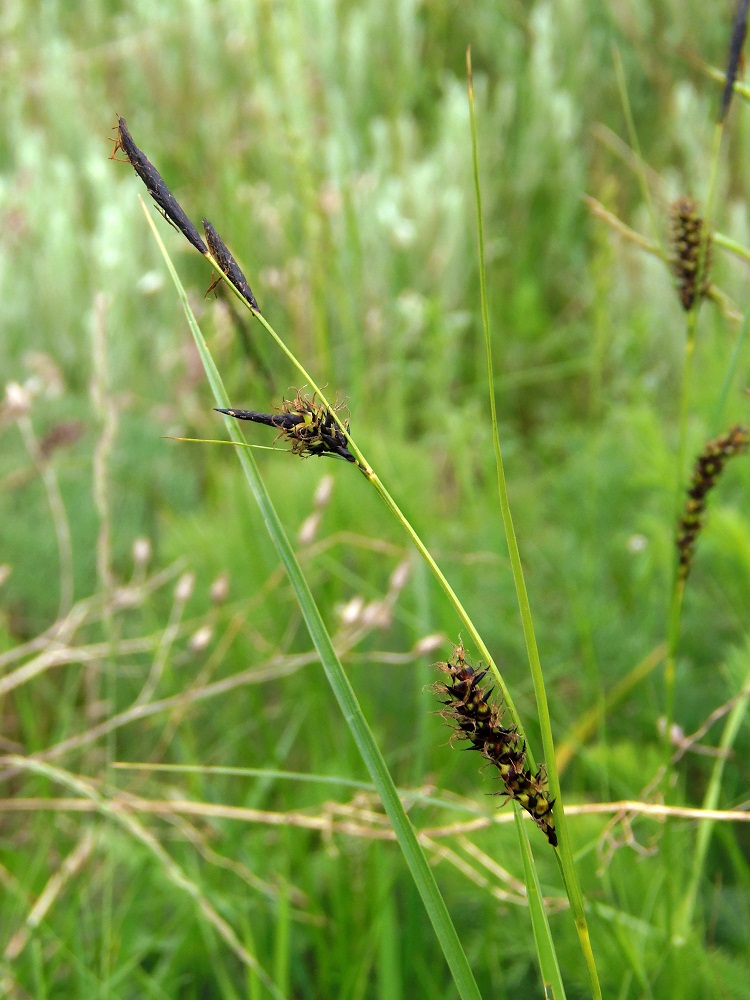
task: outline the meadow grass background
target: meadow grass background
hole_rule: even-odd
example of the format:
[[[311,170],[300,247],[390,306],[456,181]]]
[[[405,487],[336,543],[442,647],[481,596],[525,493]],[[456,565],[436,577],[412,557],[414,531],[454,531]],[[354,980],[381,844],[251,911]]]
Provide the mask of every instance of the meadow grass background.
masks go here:
[[[229,2],[5,2],[0,13],[0,372],[11,389],[0,426],[0,657],[6,674],[27,667],[3,698],[2,752],[39,756],[64,773],[41,775],[5,766],[0,841],[2,990],[10,997],[268,997],[240,952],[244,946],[287,997],[454,997],[455,990],[397,847],[388,841],[364,772],[230,449],[165,441],[161,435],[223,436],[181,310],[137,201],[143,189],[130,167],[108,161],[117,112],[195,221],[207,215],[242,263],[264,312],[331,395],[347,400],[357,440],[436,555],[496,657],[534,740],[534,703],[496,499],[481,327],[464,53],[473,50],[499,419],[510,491],[559,745],[573,750],[562,777],[567,804],[651,798],[665,753],[657,722],[665,707],[659,649],[665,637],[673,553],[678,415],[686,322],[666,269],[590,217],[582,196],[589,193],[650,238],[666,239],[668,202],[682,193],[704,197],[720,87],[696,68],[696,58],[723,67],[732,5],[564,2]],[[451,750],[428,685],[459,633],[456,618],[364,479],[347,464],[258,453],[273,498],[298,552],[363,707],[399,786],[418,791],[410,812],[418,829],[499,815],[493,827],[432,839],[427,849],[484,996],[541,996],[514,832],[475,759]],[[665,826],[646,818],[608,828],[609,815],[570,819],[603,988],[607,997],[744,997],[749,969],[750,873],[746,827],[717,825],[700,873],[697,907],[684,945],[670,942],[665,895],[684,897],[696,849],[696,824],[678,819]],[[739,458],[721,478],[688,586],[677,669],[675,720],[689,734],[747,684],[750,586],[749,466]],[[236,318],[228,298],[205,298],[207,265],[165,226],[161,227],[236,406],[268,410],[299,383],[259,326]],[[716,407],[739,328],[709,302],[700,315],[687,451],[747,416],[748,351],[742,349],[727,405],[717,423]],[[721,159],[715,226],[748,245],[748,108],[737,99]],[[585,973],[551,849],[531,831],[568,996],[586,996]],[[627,135],[613,68],[618,48],[661,229],[654,233],[624,145]],[[700,805],[715,759],[691,752],[675,765],[671,803]],[[726,761],[719,804],[730,809],[748,801],[747,728]],[[716,251],[714,282],[746,313],[748,263]],[[113,761],[264,769],[258,776],[114,769]],[[608,710],[606,697],[645,660],[654,665]],[[233,928],[239,950],[217,935],[209,910]],[[110,803],[130,803],[137,830],[120,822]],[[216,805],[258,810],[233,819],[208,813]],[[279,776],[279,770],[335,779],[332,785]],[[67,795],[90,813],[43,802]],[[247,437],[269,445],[266,430],[251,427]],[[176,885],[170,857],[191,887]],[[721,721],[702,740],[716,747]]]

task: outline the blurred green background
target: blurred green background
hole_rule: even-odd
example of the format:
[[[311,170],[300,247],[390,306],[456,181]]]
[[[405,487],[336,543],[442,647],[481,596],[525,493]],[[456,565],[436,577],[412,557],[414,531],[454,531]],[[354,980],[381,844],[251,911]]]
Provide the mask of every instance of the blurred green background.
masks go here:
[[[56,780],[4,767],[0,927],[2,989],[8,997],[268,997],[268,989],[194,902],[200,896],[288,997],[453,997],[455,993],[425,914],[371,797],[345,784],[366,778],[230,448],[165,441],[164,436],[223,437],[181,309],[137,200],[146,193],[129,165],[109,161],[118,113],[194,221],[208,216],[242,264],[265,315],[332,396],[347,403],[356,439],[441,563],[499,663],[534,740],[533,697],[497,505],[481,323],[464,52],[472,45],[499,418],[509,485],[557,737],[571,752],[562,778],[567,803],[649,798],[664,755],[657,722],[665,707],[658,649],[665,638],[678,481],[676,450],[686,322],[666,268],[589,215],[586,193],[652,240],[667,240],[669,202],[681,194],[705,198],[720,87],[699,65],[724,66],[732,13],[730,3],[452,2],[445,0],[192,0],[184,2],[5,0],[0,11],[0,368],[7,391],[0,421],[0,636],[4,753],[40,754],[110,801],[130,802],[143,839],[105,813],[41,807],[47,798],[85,794]],[[458,635],[456,618],[364,479],[345,463],[258,452],[258,461],[397,783],[441,798],[412,806],[420,829],[497,813],[489,775],[450,747],[427,686]],[[667,868],[663,826],[647,819],[609,827],[610,815],[571,818],[605,996],[616,997],[743,997],[747,982],[750,873],[744,827],[719,825],[699,875],[696,913],[684,945],[670,945],[664,885],[687,887],[696,852],[695,826],[674,820]],[[721,480],[687,591],[674,720],[689,734],[748,684],[749,463],[739,458]],[[541,995],[512,824],[433,840],[437,876],[485,997]],[[293,368],[226,296],[203,298],[211,277],[202,258],[157,219],[235,405],[267,411],[300,388]],[[715,251],[714,280],[734,305],[701,311],[687,453],[747,415],[748,354],[740,331],[747,300],[747,261]],[[748,245],[748,108],[736,98],[720,163],[714,224],[736,242]],[[569,997],[586,996],[584,970],[551,850],[534,838]],[[677,764],[673,803],[700,805],[716,757],[690,753]],[[720,807],[747,802],[747,729],[741,730],[724,768]],[[654,208],[650,218],[630,147],[614,68],[620,57]],[[112,761],[265,768],[260,776],[113,769]],[[207,814],[210,804],[261,810],[233,819]],[[194,888],[192,897],[169,880],[169,856]],[[279,777],[277,770],[341,779],[333,785]],[[250,426],[247,439],[270,445],[268,429]],[[722,408],[722,388],[736,347],[734,376]],[[606,697],[623,680],[627,689],[615,707]],[[702,741],[716,747],[720,725]]]

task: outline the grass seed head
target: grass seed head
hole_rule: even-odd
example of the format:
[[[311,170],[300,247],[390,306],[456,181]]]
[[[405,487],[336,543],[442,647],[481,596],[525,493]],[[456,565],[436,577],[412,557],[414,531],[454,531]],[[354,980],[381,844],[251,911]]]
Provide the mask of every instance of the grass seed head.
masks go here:
[[[438,663],[438,668],[449,676],[447,680],[436,684],[433,689],[437,694],[447,696],[439,713],[454,730],[451,741],[455,739],[468,741],[471,749],[477,750],[486,761],[497,769],[504,788],[500,794],[517,801],[543,832],[552,846],[558,845],[545,771],[542,765],[534,775],[526,765],[526,749],[514,727],[506,728],[501,725],[502,710],[499,706],[490,704],[489,699],[493,689],[481,686],[488,669],[476,670],[468,663],[464,647],[460,644],[454,648],[454,655],[450,661]]]
[[[710,236],[706,239],[702,263],[701,259],[701,244],[704,237],[704,221],[698,213],[696,203],[690,198],[682,197],[673,202],[670,209],[671,221],[671,267],[677,282],[678,294],[683,308],[689,312],[699,295],[705,295],[709,286],[711,240]]]

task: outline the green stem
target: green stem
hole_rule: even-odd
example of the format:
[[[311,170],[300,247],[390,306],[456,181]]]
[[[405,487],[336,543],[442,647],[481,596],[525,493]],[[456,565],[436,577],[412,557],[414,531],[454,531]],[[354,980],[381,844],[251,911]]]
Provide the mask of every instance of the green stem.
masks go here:
[[[713,764],[711,775],[701,806],[703,810],[710,811],[715,810],[718,806],[725,765],[747,713],[750,696],[747,692],[750,685],[750,672],[748,672],[741,687],[739,696],[726,721],[718,748],[720,752]],[[685,944],[692,924],[699,887],[703,872],[710,842],[716,821],[707,819],[700,823],[697,834],[690,879],[676,923],[675,932],[675,943],[679,945]]]
[[[745,315],[730,358],[724,377],[716,406],[712,424],[712,437],[719,434],[724,422],[724,412],[733,380],[738,368],[739,363],[747,338],[750,321],[750,310]]]
[[[470,50],[467,50],[467,69],[469,92],[469,104],[478,240],[481,310],[485,341],[489,395],[497,476],[499,502],[535,695],[551,797],[555,803],[554,815],[559,844],[557,857],[571,907],[589,977],[592,996],[600,1000],[602,994],[586,920],[582,894],[574,862],[570,839],[565,818],[545,684],[516,534],[511,513],[498,427],[487,289],[481,189],[479,174],[478,147]]]
[[[482,659],[486,661],[500,688],[505,705],[510,713],[522,739],[525,739],[518,714],[507,686],[486,645],[469,615],[447,579],[422,540],[375,472],[368,467],[365,474],[388,508],[401,525],[439,583],[471,637]],[[527,749],[530,767],[534,766],[529,750]]]
[[[661,247],[660,230],[656,213],[643,168],[643,160],[628,95],[622,60],[618,49],[614,48],[613,53],[618,88],[630,144],[635,154],[638,167],[636,174],[641,189],[641,193],[649,215],[653,232],[653,236],[659,248],[660,256],[664,256]]]
[[[750,248],[749,248],[733,239],[718,232],[714,232],[712,236],[714,244],[722,248],[746,261],[750,261]]]
[[[668,625],[667,654],[665,658],[664,678],[665,682],[665,748],[668,753],[671,749],[670,734],[674,719],[675,664],[681,629],[681,616],[685,584],[684,578],[676,577],[672,591],[669,612]]]
[[[667,652],[664,671],[665,697],[665,753],[670,754],[670,733],[674,718],[675,676],[675,665],[681,630],[681,617],[685,580],[679,576],[679,562],[676,550],[673,556],[673,579],[667,625]],[[695,344],[695,337],[698,309],[694,308],[687,315],[686,342],[679,419],[679,438],[676,471],[675,526],[679,521],[683,505],[684,487],[683,479],[686,461],[689,406],[692,383],[692,372]]]

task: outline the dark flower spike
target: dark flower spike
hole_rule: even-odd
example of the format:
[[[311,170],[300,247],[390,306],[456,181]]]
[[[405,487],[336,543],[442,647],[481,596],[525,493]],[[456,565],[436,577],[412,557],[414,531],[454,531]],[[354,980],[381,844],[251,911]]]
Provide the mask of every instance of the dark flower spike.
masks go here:
[[[310,399],[300,391],[294,400],[283,400],[278,413],[270,414],[238,409],[217,409],[217,411],[232,417],[278,428],[280,437],[286,438],[290,442],[292,452],[302,457],[330,455],[356,464],[356,459],[348,448],[346,438],[330,410]]]
[[[203,225],[207,243],[211,253],[222,271],[254,311],[260,313],[260,309],[245,276],[233,256],[209,221],[204,218]],[[216,278],[209,288],[207,294],[213,290],[221,279]]]
[[[534,775],[526,765],[526,749],[514,727],[506,728],[501,725],[502,709],[488,703],[492,690],[480,686],[488,670],[476,670],[468,663],[463,646],[458,644],[451,661],[438,664],[439,669],[449,676],[449,681],[434,686],[436,693],[448,696],[440,715],[455,729],[451,739],[466,740],[471,744],[467,749],[477,750],[486,761],[498,769],[505,791],[497,793],[517,801],[543,832],[552,846],[558,846],[553,814],[554,800],[550,800],[545,770],[543,764]]]
[[[725,120],[731,103],[734,86],[742,56],[742,51],[746,34],[748,7],[750,0],[737,0],[733,21],[725,75],[725,86],[723,91],[718,121],[721,125]]]
[[[725,434],[707,442],[696,461],[684,511],[680,519],[676,543],[679,561],[678,574],[683,581],[687,579],[692,563],[696,539],[702,527],[708,493],[714,486],[728,458],[747,450],[750,439],[750,429],[737,425]]]
[[[683,307],[687,312],[692,308],[699,294],[703,296],[708,293],[711,261],[711,239],[710,234],[705,242],[704,257],[701,265],[701,245],[704,229],[704,221],[698,213],[696,204],[692,199],[684,197],[676,200],[670,207],[671,219],[671,267],[677,281],[678,294]]]
[[[162,210],[165,216],[201,254],[206,255],[208,250],[198,231],[189,219],[154,166],[140,149],[136,145],[128,128],[125,119],[118,115],[117,136],[112,154],[113,159],[118,150],[122,150],[135,171],[143,182],[152,198]]]

